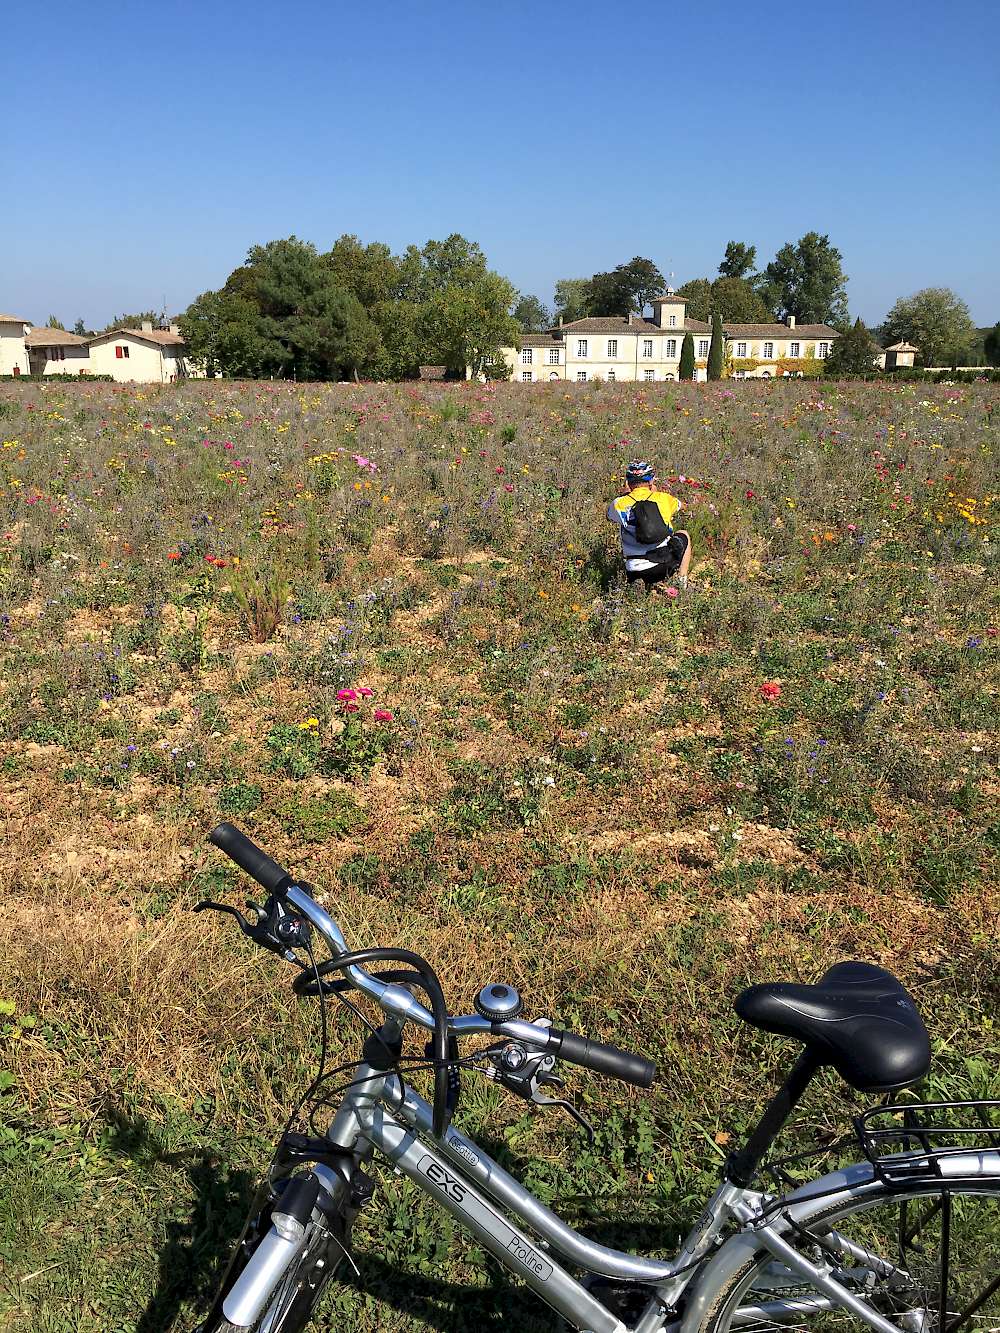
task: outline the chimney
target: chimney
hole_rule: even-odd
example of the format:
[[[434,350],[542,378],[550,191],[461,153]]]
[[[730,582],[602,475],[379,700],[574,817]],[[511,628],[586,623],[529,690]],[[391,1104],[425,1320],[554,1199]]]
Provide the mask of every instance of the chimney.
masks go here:
[[[169,333],[179,336],[180,334],[180,330],[179,325],[175,323],[171,323],[169,326]]]
[[[151,321],[147,320],[143,320],[141,324],[141,331],[145,332],[149,332],[153,331],[153,326]]]
[[[796,317],[789,313],[786,317],[786,321],[787,325],[790,329],[794,329],[796,326]]]

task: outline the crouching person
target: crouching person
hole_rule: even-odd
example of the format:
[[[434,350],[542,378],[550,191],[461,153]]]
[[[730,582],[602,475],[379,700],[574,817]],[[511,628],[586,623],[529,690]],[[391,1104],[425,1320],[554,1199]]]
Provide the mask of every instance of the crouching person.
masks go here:
[[[608,506],[607,519],[619,527],[627,580],[631,583],[642,581],[647,590],[666,580],[673,580],[679,588],[686,588],[691,549],[690,535],[684,530],[673,530],[672,521],[683,505],[677,498],[658,487],[653,465],[645,461],[633,461],[628,464],[625,478],[627,490]]]

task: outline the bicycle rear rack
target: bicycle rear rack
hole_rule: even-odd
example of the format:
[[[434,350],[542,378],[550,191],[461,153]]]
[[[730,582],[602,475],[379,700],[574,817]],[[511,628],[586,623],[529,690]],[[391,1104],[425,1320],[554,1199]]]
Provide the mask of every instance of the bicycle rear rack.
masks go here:
[[[917,1180],[953,1181],[1000,1176],[1000,1100],[897,1103],[870,1109],[853,1119],[861,1149],[879,1179],[888,1187],[906,1186]]]

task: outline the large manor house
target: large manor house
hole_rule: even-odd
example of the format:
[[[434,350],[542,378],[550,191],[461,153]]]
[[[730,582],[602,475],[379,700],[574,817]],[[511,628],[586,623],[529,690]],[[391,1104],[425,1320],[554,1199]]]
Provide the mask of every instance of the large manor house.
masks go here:
[[[670,381],[678,379],[681,348],[685,332],[693,335],[697,379],[706,380],[710,338],[710,324],[686,317],[686,299],[670,291],[652,303],[652,316],[586,318],[559,325],[542,333],[524,333],[520,348],[503,350],[514,380],[529,383],[549,381]],[[734,378],[769,378],[796,374],[828,356],[838,332],[824,324],[798,325],[791,315],[786,323],[744,324],[723,322],[726,349]]]

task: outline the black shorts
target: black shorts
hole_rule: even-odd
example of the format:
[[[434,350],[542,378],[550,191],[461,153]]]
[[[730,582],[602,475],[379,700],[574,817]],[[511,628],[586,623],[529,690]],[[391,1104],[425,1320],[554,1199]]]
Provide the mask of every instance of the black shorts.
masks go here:
[[[648,569],[639,571],[626,571],[626,577],[629,585],[641,580],[647,589],[673,576],[681,564],[688,546],[688,537],[681,533],[674,533],[665,546],[657,549],[658,562],[657,564]]]

